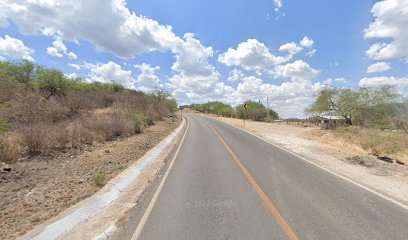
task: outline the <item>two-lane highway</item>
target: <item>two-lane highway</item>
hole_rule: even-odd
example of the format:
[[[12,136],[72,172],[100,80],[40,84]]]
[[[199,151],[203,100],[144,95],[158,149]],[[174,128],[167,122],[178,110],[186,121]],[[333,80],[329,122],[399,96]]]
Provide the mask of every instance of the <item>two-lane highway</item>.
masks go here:
[[[186,115],[189,125],[184,140],[165,179],[143,216],[143,220],[137,226],[138,231],[132,237],[142,239],[371,239],[408,239],[408,213],[406,209],[360,187],[321,169],[281,149],[247,133],[221,122],[196,115]]]

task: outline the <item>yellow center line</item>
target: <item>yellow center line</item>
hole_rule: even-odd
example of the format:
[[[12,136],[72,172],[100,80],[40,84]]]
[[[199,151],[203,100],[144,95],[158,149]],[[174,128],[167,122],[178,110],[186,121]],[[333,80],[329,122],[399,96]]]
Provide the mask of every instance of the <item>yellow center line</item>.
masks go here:
[[[254,189],[258,194],[268,209],[272,214],[280,226],[284,231],[290,240],[297,240],[299,239],[285,220],[271,201],[256,181],[249,172],[244,166],[239,159],[214,128],[207,124],[210,129],[214,132],[225,147],[233,158],[250,183]]]

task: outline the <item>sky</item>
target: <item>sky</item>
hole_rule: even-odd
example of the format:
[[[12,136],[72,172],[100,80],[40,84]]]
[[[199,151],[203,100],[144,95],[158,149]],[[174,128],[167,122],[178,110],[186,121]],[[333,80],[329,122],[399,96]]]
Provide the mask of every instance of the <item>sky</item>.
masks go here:
[[[0,5],[0,61],[24,59],[52,68],[58,68],[71,78],[79,77],[87,81],[114,82],[122,84],[126,87],[147,93],[154,89],[162,88],[172,93],[180,104],[200,103],[217,100],[235,106],[249,100],[267,103],[283,117],[305,117],[304,109],[313,102],[313,98],[319,90],[329,87],[343,88],[365,86],[393,85],[404,97],[408,94],[408,0],[359,1],[351,0],[310,0],[306,1],[284,0],[226,0],[222,1],[210,0],[202,1],[180,0],[140,0],[134,1],[114,0],[1,0]]]

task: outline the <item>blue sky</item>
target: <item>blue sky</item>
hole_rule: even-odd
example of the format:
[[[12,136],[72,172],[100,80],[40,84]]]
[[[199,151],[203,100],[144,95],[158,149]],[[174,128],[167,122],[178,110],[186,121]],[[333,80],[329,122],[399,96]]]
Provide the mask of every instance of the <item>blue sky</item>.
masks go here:
[[[265,102],[267,95],[271,101],[271,107],[277,110],[283,117],[304,117],[303,109],[310,104],[315,93],[325,87],[342,87],[375,86],[386,84],[395,86],[400,93],[406,94],[408,90],[408,37],[405,31],[408,27],[408,0],[361,1],[343,0],[324,1],[320,0],[298,1],[291,0],[233,1],[143,0],[135,1],[109,0],[101,2],[96,0],[65,1],[61,0],[7,0],[0,2],[0,59],[11,60],[22,58],[53,68],[59,68],[72,77],[80,77],[88,81],[114,81],[134,89],[147,92],[159,86],[171,92],[181,104],[219,100],[235,105],[250,99]]]

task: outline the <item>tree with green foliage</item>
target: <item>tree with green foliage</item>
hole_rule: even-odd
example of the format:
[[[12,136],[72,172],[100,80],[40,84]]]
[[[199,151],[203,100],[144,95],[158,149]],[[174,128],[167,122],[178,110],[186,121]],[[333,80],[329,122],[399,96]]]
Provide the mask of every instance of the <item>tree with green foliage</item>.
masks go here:
[[[408,136],[408,99],[406,99],[399,103],[398,103],[395,105],[396,109],[396,114],[392,120],[395,125],[397,128],[403,130]]]
[[[223,103],[219,101],[213,101],[208,103],[200,104],[191,104],[188,108],[204,113],[209,113],[225,117],[230,117],[234,116],[235,112],[233,108],[228,104]]]
[[[250,119],[256,121],[262,121],[266,120],[268,115],[268,110],[270,119],[277,119],[279,118],[278,113],[271,109],[267,109],[263,104],[253,101],[248,101],[247,103],[246,101],[247,106],[247,110],[244,109],[244,104],[242,104],[236,107],[236,117],[241,119],[245,118],[246,119]]]
[[[165,101],[166,100],[172,98],[172,95],[168,92],[162,89],[155,89],[150,92],[149,95],[156,103],[164,103]]]
[[[314,102],[305,112],[312,115],[326,113],[324,112],[334,111],[345,119],[346,124],[351,125],[355,123],[360,125],[369,124],[369,125],[384,124],[387,119],[395,113],[394,103],[395,103],[398,96],[391,87],[385,86],[384,87],[374,88],[370,88],[362,87],[356,90],[352,89],[341,89],[327,88],[320,91],[317,95]]]
[[[150,99],[152,99],[153,102],[159,104],[163,104],[168,108],[170,112],[176,112],[178,107],[177,102],[171,94],[165,90],[161,89],[154,89],[156,90],[152,90],[149,95]]]
[[[13,63],[9,64],[9,68],[10,74],[14,76],[14,79],[18,82],[27,84],[28,83],[33,79],[34,74],[35,64],[31,62],[26,60],[22,60],[21,62],[17,63]]]
[[[53,69],[52,69],[41,68],[37,69],[37,80],[39,90],[44,93],[45,98],[48,100],[50,97],[55,96],[65,96],[66,94],[67,89],[69,81],[64,75],[61,71]]]

